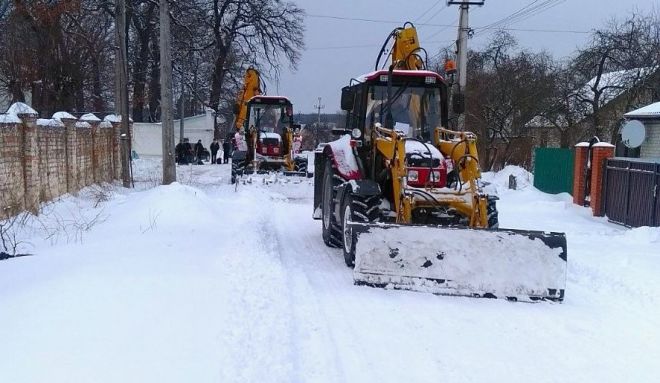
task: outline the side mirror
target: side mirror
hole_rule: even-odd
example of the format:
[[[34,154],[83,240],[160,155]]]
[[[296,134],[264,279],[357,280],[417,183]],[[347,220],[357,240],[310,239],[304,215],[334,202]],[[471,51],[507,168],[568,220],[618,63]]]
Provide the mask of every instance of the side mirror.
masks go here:
[[[463,93],[456,93],[452,95],[452,109],[455,114],[463,114],[465,111],[465,97]]]
[[[341,109],[345,111],[350,111],[353,109],[355,94],[354,90],[350,87],[347,86],[342,88],[341,101]]]

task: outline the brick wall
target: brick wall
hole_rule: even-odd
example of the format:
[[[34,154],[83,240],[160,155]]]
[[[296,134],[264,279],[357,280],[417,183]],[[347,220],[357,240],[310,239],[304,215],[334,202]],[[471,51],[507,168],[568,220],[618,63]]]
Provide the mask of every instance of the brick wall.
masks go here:
[[[39,203],[49,201],[68,192],[75,192],[86,186],[102,182],[110,182],[118,178],[119,170],[118,136],[119,124],[99,121],[81,122],[74,119],[37,119],[35,114],[11,117],[7,115],[0,115],[0,218],[25,210],[37,212]]]

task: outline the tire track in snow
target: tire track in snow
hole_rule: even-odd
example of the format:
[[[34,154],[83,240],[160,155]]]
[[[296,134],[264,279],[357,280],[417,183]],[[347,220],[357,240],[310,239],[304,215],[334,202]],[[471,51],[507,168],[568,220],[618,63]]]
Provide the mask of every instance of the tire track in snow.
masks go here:
[[[223,382],[240,382],[253,381],[286,382],[295,381],[291,340],[291,303],[287,289],[286,274],[268,234],[268,221],[264,219],[253,202],[233,195],[222,201],[230,216],[234,217],[228,239],[234,244],[221,246],[217,250],[221,255],[218,267],[222,272],[221,278],[229,278],[232,298],[227,303],[227,323],[222,323],[218,340],[224,348],[219,364],[223,367],[220,373]]]
[[[288,219],[290,210],[300,208],[286,202],[275,203],[275,217],[274,223],[279,251],[289,276],[287,280],[294,305],[295,326],[294,335],[297,340],[297,365],[301,381],[328,382],[348,381],[337,354],[337,346],[330,327],[320,306],[324,303],[320,300],[300,263],[300,257],[305,257],[311,252],[318,249],[318,246],[310,246],[307,236],[300,236],[299,223]]]

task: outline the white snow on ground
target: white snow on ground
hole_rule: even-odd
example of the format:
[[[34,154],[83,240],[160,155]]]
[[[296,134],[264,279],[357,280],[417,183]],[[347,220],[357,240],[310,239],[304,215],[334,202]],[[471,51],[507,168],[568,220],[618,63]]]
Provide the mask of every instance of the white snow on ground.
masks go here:
[[[344,266],[341,251],[323,246],[319,221],[311,220],[313,184],[310,179],[285,179],[271,175],[244,177],[237,187],[228,183],[229,165],[177,166],[182,183],[156,187],[160,176],[159,160],[142,158],[134,163],[136,190],[90,188],[52,203],[21,233],[32,256],[0,261],[0,382],[420,382],[437,381],[460,382],[655,382],[660,371],[660,228],[627,229],[590,216],[588,209],[572,205],[568,195],[547,195],[518,180],[519,191],[507,190],[508,174],[485,175],[500,195],[499,207],[501,227],[566,231],[568,239],[569,274],[564,304],[532,304],[444,296],[353,286],[351,270]]]

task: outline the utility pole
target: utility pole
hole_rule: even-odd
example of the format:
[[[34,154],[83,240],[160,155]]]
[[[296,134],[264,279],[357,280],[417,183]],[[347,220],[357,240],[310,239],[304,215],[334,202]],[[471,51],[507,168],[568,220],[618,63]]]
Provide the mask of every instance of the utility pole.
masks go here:
[[[180,127],[179,126],[180,134],[180,138],[179,142],[181,143],[183,142],[184,134],[184,91],[183,73],[182,71],[180,80],[181,84],[181,92],[179,105]]]
[[[175,146],[174,141],[173,111],[172,88],[172,64],[170,48],[170,22],[168,5],[167,0],[159,0],[160,14],[159,13],[160,22],[160,68],[161,90],[161,106],[162,142],[163,184],[167,185],[176,181],[176,171],[174,153]]]
[[[325,105],[322,105],[321,102],[322,98],[320,97],[318,97],[318,103],[313,107],[317,109],[317,123],[319,127],[320,125],[320,116],[321,110],[325,108]]]
[[[470,5],[477,5],[481,6],[484,4],[484,0],[479,1],[461,0],[448,0],[447,5],[460,5],[460,12],[458,34],[456,47],[457,51],[458,87],[457,93],[459,94],[464,103],[464,94],[467,82],[467,55],[468,51],[467,46],[467,39],[472,36],[472,31],[469,26],[468,17],[469,9]],[[458,130],[464,130],[465,118],[464,113],[461,113],[458,117]]]
[[[318,144],[319,138],[320,122],[320,118],[321,110],[325,108],[325,107],[326,106],[321,103],[322,98],[318,96],[318,101],[316,105],[313,107],[317,109],[317,124],[314,135],[314,146],[315,148]]]
[[[118,46],[118,51],[116,57],[116,74],[119,77],[115,84],[118,86],[116,98],[119,113],[121,117],[120,128],[120,148],[121,170],[122,183],[124,187],[131,188],[130,161],[130,142],[131,138],[129,128],[128,103],[127,45],[126,38],[126,15],[125,0],[115,0],[115,11]]]

